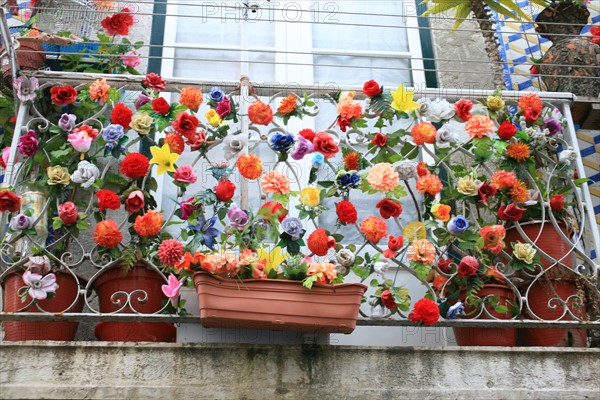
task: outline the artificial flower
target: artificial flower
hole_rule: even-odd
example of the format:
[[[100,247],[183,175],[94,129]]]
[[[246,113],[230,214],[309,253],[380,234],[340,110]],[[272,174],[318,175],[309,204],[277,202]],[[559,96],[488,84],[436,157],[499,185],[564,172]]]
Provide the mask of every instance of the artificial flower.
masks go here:
[[[486,97],[486,104],[488,108],[489,109],[493,111],[498,111],[503,109],[505,105],[505,103],[503,99],[499,96],[493,95]]]
[[[117,246],[122,240],[123,236],[118,226],[115,221],[111,220],[104,220],[97,223],[92,235],[95,242],[99,245],[106,248],[112,248]]]
[[[328,252],[331,247],[329,240],[329,236],[324,228],[319,228],[312,232],[309,236],[307,240],[307,246],[311,252],[318,256],[325,256]]]
[[[144,208],[145,202],[144,194],[139,190],[135,190],[130,193],[125,201],[125,209],[128,213],[133,214],[138,212]]]
[[[306,155],[314,152],[314,146],[312,142],[302,136],[298,135],[296,138],[296,144],[292,151],[290,155],[292,159],[297,160],[301,160]]]
[[[61,221],[65,225],[71,225],[76,223],[78,218],[78,213],[76,205],[73,202],[69,201],[62,204],[58,206],[58,215]]]
[[[517,132],[517,127],[513,124],[508,121],[503,121],[503,122],[498,129],[498,135],[502,140],[509,141]]]
[[[473,177],[467,175],[462,177],[458,179],[457,184],[457,191],[462,194],[466,196],[477,196],[479,192],[479,188],[478,184]]]
[[[305,205],[312,208],[316,207],[321,202],[320,197],[321,189],[312,187],[306,187],[301,190],[300,196],[300,201]]]
[[[154,119],[146,112],[140,112],[142,113],[137,113],[133,115],[130,123],[131,129],[135,130],[138,134],[145,135],[149,134],[150,130],[151,130]]]
[[[431,208],[431,212],[435,218],[443,222],[447,222],[450,218],[450,215],[451,207],[447,205],[439,203],[435,203]]]
[[[180,90],[180,94],[179,103],[193,111],[197,111],[200,106],[203,102],[202,90],[192,87],[186,87]]]
[[[165,116],[170,113],[171,109],[171,107],[167,101],[167,100],[161,97],[152,100],[151,104],[153,111],[164,116]]]
[[[310,263],[307,272],[306,271],[307,276],[319,275],[319,277],[315,283],[322,284],[329,284],[336,279],[337,275],[336,266],[328,261],[323,263]]]
[[[262,190],[266,193],[273,193],[283,195],[290,193],[290,183],[287,177],[277,170],[271,170],[263,176],[261,180],[261,184]]]
[[[473,107],[473,103],[470,101],[465,99],[461,99],[461,100],[455,103],[454,105],[454,109],[459,118],[463,120],[464,121],[468,121],[470,120],[472,116],[471,111]]]
[[[140,153],[133,152],[126,155],[124,159],[121,162],[120,169],[121,173],[130,179],[135,179],[143,177],[148,173],[149,167],[149,162],[146,156]]]
[[[370,185],[375,189],[384,192],[390,192],[394,190],[398,184],[399,175],[394,169],[391,164],[387,163],[378,163],[371,168],[368,173],[366,178]]]
[[[350,201],[346,200],[343,200],[336,204],[336,211],[338,218],[339,222],[343,224],[355,224],[357,221],[357,211],[354,205]]]
[[[135,232],[141,236],[148,237],[153,236],[159,233],[162,227],[164,219],[162,213],[154,210],[149,210],[143,215],[138,215],[135,220],[134,224],[134,228]]]
[[[289,94],[286,98],[284,98],[277,109],[277,112],[282,115],[285,116],[292,113],[296,110],[297,104],[297,96],[293,94]]]
[[[527,243],[517,242],[513,244],[513,256],[518,259],[528,264],[532,264],[534,260],[536,253],[536,249],[531,245]]]
[[[231,200],[235,194],[236,186],[234,183],[228,180],[220,180],[215,189],[215,194],[219,200],[223,202],[227,202]]]
[[[223,119],[227,117],[231,113],[232,109],[231,102],[226,96],[223,100],[218,103],[216,108],[215,109],[215,110],[219,116]]]
[[[530,147],[528,144],[521,142],[512,142],[506,147],[505,152],[507,156],[513,159],[518,162],[522,162],[530,158]]]
[[[34,131],[30,129],[27,134],[24,135],[19,138],[18,148],[20,154],[26,157],[33,157],[38,149],[39,143]]]
[[[360,164],[360,157],[357,152],[352,151],[344,155],[343,159],[344,169],[349,170],[359,170]]]
[[[24,230],[30,228],[33,224],[35,219],[32,217],[21,213],[11,218],[9,224],[10,230],[17,231]]]
[[[517,180],[515,173],[503,170],[495,171],[492,176],[490,184],[491,186],[498,190],[502,190],[509,187],[512,187]]]
[[[237,229],[241,231],[247,226],[249,221],[249,217],[247,213],[239,208],[235,204],[230,207],[227,213],[227,216],[230,221],[230,225]]]
[[[120,35],[125,36],[129,34],[129,28],[134,25],[134,21],[133,16],[127,7],[120,10],[122,11],[111,16],[108,16],[101,21],[101,26],[105,29],[109,36]]]
[[[447,228],[450,233],[455,236],[459,236],[463,234],[467,230],[469,226],[468,220],[462,215],[458,215],[450,220],[447,225]]]
[[[121,125],[125,129],[129,129],[133,114],[132,110],[123,103],[117,103],[113,108],[111,115],[111,123]]]
[[[199,125],[199,121],[197,117],[189,114],[185,112],[180,112],[177,116],[175,120],[172,124],[173,129],[181,135],[188,138],[195,133]]]
[[[165,265],[170,266],[174,266],[179,263],[183,256],[184,250],[184,245],[180,241],[173,239],[167,239],[160,244],[158,248],[158,256],[160,261]]]
[[[51,100],[54,104],[61,105],[65,105],[73,103],[77,100],[77,93],[76,89],[69,85],[62,86],[55,86],[50,89]]]
[[[435,247],[431,242],[426,239],[417,239],[412,242],[408,249],[408,253],[407,258],[414,261],[420,262],[427,265],[432,265],[435,261],[436,251]]]
[[[163,80],[161,76],[155,73],[150,73],[146,75],[146,76],[142,83],[143,83],[143,86],[151,89],[157,92],[163,91],[167,88],[167,83]]]
[[[73,114],[63,113],[60,118],[58,122],[59,127],[65,132],[69,132],[75,128],[76,121],[77,117]]]
[[[153,157],[149,162],[151,164],[158,164],[158,169],[157,173],[159,176],[167,172],[176,172],[175,163],[179,158],[179,154],[171,152],[169,145],[165,143],[162,147],[154,146],[151,147],[150,150]]]
[[[497,214],[501,220],[510,221],[520,221],[526,209],[518,207],[516,204],[512,203],[507,206],[503,205],[499,207]]]
[[[139,66],[140,65],[142,61],[135,50],[133,50],[119,56],[119,58],[125,67],[131,68],[135,68]]]
[[[74,171],[70,179],[75,183],[81,184],[83,188],[87,188],[91,187],[100,176],[100,170],[93,164],[86,160],[83,160],[78,163],[77,170]]]
[[[412,136],[413,141],[416,145],[431,144],[435,142],[437,134],[437,129],[431,123],[427,122],[420,122],[414,125],[410,133]]]
[[[93,143],[93,138],[89,136],[85,130],[79,130],[75,131],[67,136],[67,140],[71,145],[76,152],[84,153],[88,151],[91,147],[92,141]]]
[[[62,166],[56,165],[58,166],[51,166],[46,169],[48,178],[47,183],[49,185],[64,185],[64,186],[68,185],[71,179],[70,175],[67,168]]]
[[[173,178],[176,182],[187,184],[192,184],[196,182],[198,177],[196,173],[195,173],[190,165],[185,164],[177,168],[174,173]]]
[[[426,193],[433,197],[437,195],[442,189],[443,185],[439,177],[433,174],[428,174],[419,178],[416,183],[416,188],[419,193],[424,194]]]
[[[30,297],[36,300],[43,300],[47,298],[49,293],[55,293],[59,286],[56,283],[56,276],[52,273],[46,275],[42,277],[42,275],[28,271],[24,271],[22,278],[27,287],[27,292]]]
[[[550,207],[553,212],[559,212],[563,210],[565,205],[565,196],[562,194],[556,194],[551,197],[549,203]]]
[[[276,216],[281,223],[287,215],[287,211],[280,202],[265,202],[258,212],[265,216],[263,217],[270,218]]]
[[[400,216],[403,210],[402,205],[396,201],[386,197],[378,202],[375,207],[378,208],[382,218],[389,219],[390,217],[397,218]]]
[[[438,306],[435,302],[428,298],[423,298],[416,302],[414,307],[412,311],[409,315],[410,320],[416,323],[418,322],[422,322],[426,325],[431,325],[435,324],[438,320],[440,316],[440,311]]]
[[[388,236],[388,229],[387,225],[383,219],[374,216],[370,216],[363,220],[360,225],[360,231],[366,238],[370,242],[376,244],[383,238]]]
[[[382,89],[379,84],[375,81],[374,80],[370,80],[370,81],[365,82],[363,86],[363,92],[366,96],[371,97],[377,96],[378,95],[382,93]]]
[[[269,144],[272,149],[277,152],[286,152],[294,145],[295,141],[294,136],[289,133],[277,132],[271,136],[268,141]]]
[[[293,241],[297,240],[301,237],[304,232],[303,227],[301,220],[295,217],[291,217],[287,216],[281,223],[281,227],[284,232],[288,234]]]
[[[13,86],[16,90],[17,96],[20,101],[24,103],[32,101],[36,99],[37,95],[37,91],[39,88],[39,82],[37,78],[33,77],[29,78],[23,75],[22,75],[13,81]]]
[[[402,83],[396,91],[391,93],[393,100],[390,106],[397,111],[400,112],[408,113],[412,111],[420,109],[420,104],[414,101],[413,102],[414,91],[407,91],[404,85]]]
[[[334,157],[339,151],[339,147],[329,133],[325,132],[318,132],[315,136],[312,142],[314,146],[314,151],[321,153],[327,159]]]
[[[273,119],[273,112],[269,105],[266,104],[259,100],[257,100],[251,104],[248,108],[248,116],[251,122],[257,125],[269,125]]]
[[[484,136],[488,136],[492,134],[494,130],[494,124],[492,120],[488,117],[484,115],[475,115],[468,120],[465,125],[465,128],[470,137],[475,138],[483,138]]]
[[[185,143],[183,137],[177,132],[168,132],[164,139],[164,143],[168,144],[170,149],[172,153],[175,153],[181,155],[184,151],[185,147]]]
[[[239,157],[236,163],[236,166],[243,177],[250,180],[258,179],[262,174],[262,163],[261,158],[253,154],[244,154]]]
[[[116,193],[110,190],[106,189],[102,189],[95,193],[98,200],[98,206],[100,211],[104,211],[108,209],[115,210],[119,209],[121,205],[119,197]]]
[[[224,158],[227,160],[233,159],[242,153],[243,149],[244,151],[248,145],[248,136],[239,134],[237,135],[227,135],[223,141],[223,147],[222,149]]]
[[[373,145],[381,147],[385,146],[387,141],[387,136],[384,134],[380,132],[378,132],[375,136],[371,142]]]
[[[475,257],[471,256],[466,256],[461,259],[458,267],[457,274],[461,277],[472,276],[476,275],[479,267],[479,263]]]
[[[180,290],[186,278],[184,277],[178,280],[176,276],[172,274],[169,274],[168,281],[168,285],[161,285],[161,289],[164,295],[170,299],[172,305],[175,307],[176,305]]]
[[[29,256],[26,264],[25,265],[28,271],[39,274],[44,275],[51,271],[51,266],[50,259],[45,255],[43,256]]]
[[[89,90],[89,94],[90,100],[99,102],[102,104],[106,102],[108,98],[110,87],[107,83],[105,78],[99,79],[95,81],[90,85]]]
[[[483,249],[490,251],[495,254],[499,254],[502,250],[504,246],[503,240],[506,234],[505,228],[501,225],[495,225],[491,226],[485,226],[480,229],[479,234],[483,238],[484,242]]]

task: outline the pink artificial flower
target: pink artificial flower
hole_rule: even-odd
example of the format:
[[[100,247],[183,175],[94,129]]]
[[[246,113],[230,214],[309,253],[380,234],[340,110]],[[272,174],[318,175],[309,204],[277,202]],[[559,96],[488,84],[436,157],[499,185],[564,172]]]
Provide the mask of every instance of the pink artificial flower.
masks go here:
[[[120,58],[124,66],[127,67],[135,68],[141,64],[141,58],[137,56],[137,55],[136,51],[131,51],[129,52],[124,54],[120,56]]]
[[[93,138],[87,134],[86,130],[79,130],[79,131],[69,134],[67,139],[76,151],[82,153],[89,151]]]
[[[197,174],[193,170],[191,166],[186,164],[178,167],[174,173],[174,178],[177,182],[184,183],[190,183],[192,184],[196,182],[197,178]]]
[[[8,146],[3,149],[1,157],[0,166],[1,167],[5,169],[6,169],[7,165],[10,155],[10,147]]]
[[[28,293],[31,298],[39,300],[43,300],[47,298],[48,293],[54,293],[58,289],[58,285],[56,283],[56,276],[52,273],[46,275],[42,277],[42,275],[28,271],[23,273],[22,278],[24,282],[28,287]]]
[[[177,305],[177,299],[179,295],[180,288],[182,287],[185,277],[178,280],[176,276],[170,273],[168,280],[169,284],[167,285],[162,285],[161,289],[165,295],[169,298],[173,306],[176,307]]]

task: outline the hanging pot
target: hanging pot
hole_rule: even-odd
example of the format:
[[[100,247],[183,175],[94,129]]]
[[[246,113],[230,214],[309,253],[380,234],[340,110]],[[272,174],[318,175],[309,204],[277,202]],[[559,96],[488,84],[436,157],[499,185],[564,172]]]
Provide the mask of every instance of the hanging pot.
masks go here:
[[[128,314],[132,313],[151,314],[160,311],[168,299],[161,290],[161,286],[165,283],[164,277],[155,271],[147,268],[139,263],[128,270],[120,266],[116,266],[107,270],[92,283],[98,296],[100,312],[105,313],[118,312]],[[99,340],[110,341],[139,342],[143,341],[158,342],[174,342],[176,337],[176,329],[174,325],[169,323],[125,322],[101,322],[96,326],[95,335]],[[125,305],[124,309],[120,310]]]
[[[33,322],[23,321],[4,321],[5,340],[10,341],[35,340],[70,341],[74,340],[79,322],[57,322],[37,321]],[[81,312],[84,304],[83,299],[79,292],[80,287],[72,274],[61,270],[54,272],[58,286],[54,297],[36,301],[40,308],[49,313],[62,313],[77,300],[76,304],[69,312]],[[22,273],[11,273],[2,281],[4,312],[15,312],[20,311],[37,313],[41,312],[34,303],[25,310],[20,310],[32,300],[28,297],[24,304],[18,294],[19,289],[25,286],[22,277]],[[80,284],[85,282],[84,278],[78,277]]]

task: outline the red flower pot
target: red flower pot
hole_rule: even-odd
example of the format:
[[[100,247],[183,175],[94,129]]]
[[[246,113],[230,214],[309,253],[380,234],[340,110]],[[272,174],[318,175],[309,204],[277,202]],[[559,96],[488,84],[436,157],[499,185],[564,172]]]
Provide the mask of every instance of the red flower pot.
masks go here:
[[[315,286],[311,289],[304,288],[301,282],[286,280],[226,279],[212,275],[206,272],[196,272],[193,277],[199,300],[201,324],[206,327],[282,330],[327,333],[351,333],[355,328],[362,297],[368,287],[358,283],[348,283],[325,286]]]
[[[465,328],[453,327],[454,335],[459,346],[515,346],[516,342],[516,337],[515,328]],[[509,306],[508,300],[515,301],[516,297],[514,292],[508,286],[496,284],[487,284],[476,294],[482,299],[487,296],[496,295],[500,297],[499,305]],[[498,319],[512,319],[511,313],[499,313],[487,306],[491,315]],[[475,309],[471,306],[465,303],[465,312],[468,313]],[[490,319],[484,312],[477,319]],[[466,295],[465,291],[461,296],[461,301],[465,301]]]
[[[543,225],[537,222],[522,225],[524,232],[531,241],[535,242],[536,246],[553,258],[560,261],[560,265],[552,266],[553,262],[541,255],[541,263],[546,273],[532,285],[529,279],[521,288],[521,295],[526,297],[527,303],[533,314],[525,312],[524,316],[529,319],[558,320],[574,320],[568,315],[562,316],[564,309],[558,300],[553,300],[559,298],[567,302],[572,313],[580,319],[586,319],[585,304],[577,305],[572,298],[578,294],[575,283],[576,273],[568,271],[574,264],[574,253],[568,243],[564,241],[554,226],[549,221]],[[586,330],[578,329],[517,329],[518,345],[524,346],[569,347],[586,347]],[[515,242],[526,242],[516,229],[508,229],[505,239],[506,243]],[[568,237],[570,236],[565,225],[560,224],[561,231]],[[507,246],[507,252],[511,253],[512,249]],[[556,306],[555,310],[550,308]]]
[[[100,312],[109,313],[119,311],[127,301],[127,294],[130,294],[129,304],[118,313],[132,313],[151,314],[161,310],[168,299],[162,291],[161,286],[166,283],[160,274],[141,265],[134,265],[131,269],[127,270],[119,266],[109,269],[99,276],[93,285],[98,296]],[[96,325],[95,334],[99,340],[108,341],[114,341],[137,342],[141,341],[162,342],[174,342],[176,338],[176,329],[174,325],[169,323],[123,322],[102,322]],[[119,300],[120,304],[113,304]]]
[[[70,341],[74,339],[79,323],[75,322],[52,322],[42,321],[38,322],[16,321],[4,321],[5,340],[10,341],[37,340]],[[37,301],[37,305],[45,311],[52,313],[59,313],[63,312],[76,301],[79,294],[79,286],[72,274],[62,271],[55,271],[56,281],[59,286],[55,293],[55,298]],[[12,273],[7,276],[2,283],[4,308],[4,312],[41,312],[34,303],[25,310],[20,310],[31,302],[31,298],[27,298],[25,303],[21,302],[18,292],[20,288],[26,286],[22,279],[22,273]],[[69,312],[81,312],[84,304],[83,298],[81,295],[76,304]],[[80,283],[84,282],[82,278],[78,277]]]

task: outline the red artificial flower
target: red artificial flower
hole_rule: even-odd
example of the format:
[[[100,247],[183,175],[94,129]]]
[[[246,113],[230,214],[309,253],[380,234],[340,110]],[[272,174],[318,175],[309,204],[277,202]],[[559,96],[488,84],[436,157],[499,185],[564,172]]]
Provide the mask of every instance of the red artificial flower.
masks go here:
[[[19,211],[21,203],[21,198],[9,190],[5,189],[0,191],[0,212],[8,211],[15,212]]]
[[[357,211],[354,205],[350,201],[346,200],[343,200],[336,204],[336,212],[338,216],[339,222],[343,224],[355,224],[357,221]]]
[[[565,196],[562,194],[556,194],[551,197],[549,203],[550,203],[550,207],[553,212],[557,212],[562,211],[565,205]]]
[[[420,177],[422,177],[430,173],[430,172],[426,163],[422,161],[419,161],[417,165],[417,175]]]
[[[76,101],[77,97],[77,93],[76,89],[69,85],[62,86],[55,86],[50,89],[51,96],[51,100],[54,104],[61,105],[65,105],[70,104]]]
[[[161,76],[155,73],[150,73],[148,74],[147,74],[143,82],[143,86],[149,88],[150,88],[158,92],[163,91],[167,88],[167,83],[163,80]]]
[[[152,101],[152,109],[157,113],[162,115],[166,115],[169,114],[171,108],[169,104],[164,98],[160,97]]]
[[[507,206],[503,205],[499,207],[497,215],[501,220],[510,221],[517,221],[521,220],[524,211],[527,211],[523,208],[519,208],[516,204],[512,203]]]
[[[175,120],[172,124],[172,126],[178,133],[187,138],[188,138],[195,134],[199,124],[198,118],[185,112],[183,112],[178,114]]]
[[[129,194],[125,202],[125,209],[128,213],[133,214],[138,212],[145,206],[145,201],[143,193],[139,190],[135,190]]]
[[[134,223],[134,228],[135,232],[142,236],[146,237],[153,236],[159,233],[162,227],[164,221],[163,216],[161,213],[154,210],[149,210],[146,214],[137,216]]]
[[[333,138],[326,132],[320,132],[316,134],[313,140],[313,143],[315,151],[322,153],[326,159],[329,159],[339,152],[339,146],[335,142]]]
[[[149,161],[147,157],[140,153],[134,152],[126,155],[120,166],[120,170],[127,178],[134,179],[146,176],[148,172],[149,168]]]
[[[228,180],[221,180],[215,188],[215,194],[219,200],[225,202],[230,201],[233,197],[236,189],[236,185],[232,182]]]
[[[117,194],[107,189],[101,189],[95,194],[98,199],[98,206],[101,212],[107,209],[115,210],[119,209],[121,205],[120,200]]]
[[[382,147],[386,145],[387,140],[387,136],[380,132],[378,133],[377,133],[371,143],[376,146]]]
[[[283,221],[287,215],[287,211],[280,202],[267,202],[261,207],[260,211],[263,215],[268,218],[274,216],[274,215],[278,216],[279,223]]]
[[[311,233],[307,240],[308,247],[311,252],[318,256],[323,256],[327,255],[328,251],[331,247],[330,246],[329,236],[324,228],[320,228]]]
[[[105,18],[101,22],[102,26],[110,36],[118,35],[125,36],[129,34],[129,29],[134,23],[133,17],[128,8],[123,8],[121,12]]]
[[[525,118],[526,122],[531,123],[536,121],[540,116],[541,115],[541,111],[539,111],[533,108],[529,107],[524,110],[523,114]]]
[[[382,253],[384,257],[388,258],[392,258],[396,256],[397,255],[397,251],[403,247],[403,236],[401,235],[395,237],[395,236],[390,235],[388,238],[388,249],[387,249]]]
[[[168,144],[171,152],[173,153],[182,154],[185,148],[185,143],[183,137],[179,133],[175,132],[168,132],[165,138],[164,142]]]
[[[471,276],[475,276],[479,267],[479,264],[476,258],[471,256],[466,256],[461,259],[457,272],[460,277]]]
[[[303,137],[309,141],[312,142],[316,135],[316,134],[317,133],[310,129],[303,129],[303,130],[299,132],[299,135]]]
[[[64,225],[70,225],[76,223],[78,218],[78,214],[76,206],[73,202],[69,201],[62,204],[58,207],[59,218]]]
[[[117,103],[114,107],[111,114],[111,119],[112,123],[120,125],[127,130],[130,126],[133,114],[132,110],[122,103]]]
[[[366,96],[371,97],[377,96],[378,95],[382,92],[382,88],[380,86],[376,81],[372,80],[365,82],[364,86],[363,87],[363,92]]]
[[[435,324],[438,320],[440,315],[440,311],[438,306],[435,302],[430,299],[426,298],[421,298],[415,305],[412,312],[410,313],[409,317],[412,321],[416,323],[422,321],[426,325],[431,325]]]
[[[386,197],[378,202],[375,207],[379,209],[381,215],[383,219],[388,219],[392,217],[396,218],[400,216],[403,210],[402,205],[398,202]]]
[[[513,124],[508,121],[504,121],[500,126],[498,130],[498,136],[503,140],[507,141],[511,139],[517,132],[517,127]]]
[[[468,121],[472,116],[473,115],[469,112],[473,109],[473,104],[470,100],[462,99],[454,104],[454,109],[457,115],[464,121]]]
[[[398,304],[395,301],[394,297],[389,289],[387,289],[382,292],[381,297],[382,304],[388,309],[392,310],[396,308],[397,308]]]
[[[438,261],[438,268],[444,273],[449,273],[450,271],[450,266],[451,260],[449,259],[443,258]]]
[[[497,190],[495,187],[488,184],[487,181],[484,181],[479,185],[478,190],[478,202],[479,202],[487,206],[488,205],[487,200],[490,198],[494,197],[497,192]]]
[[[531,75],[538,75],[540,72],[537,66],[535,64],[531,66],[529,70]]]

